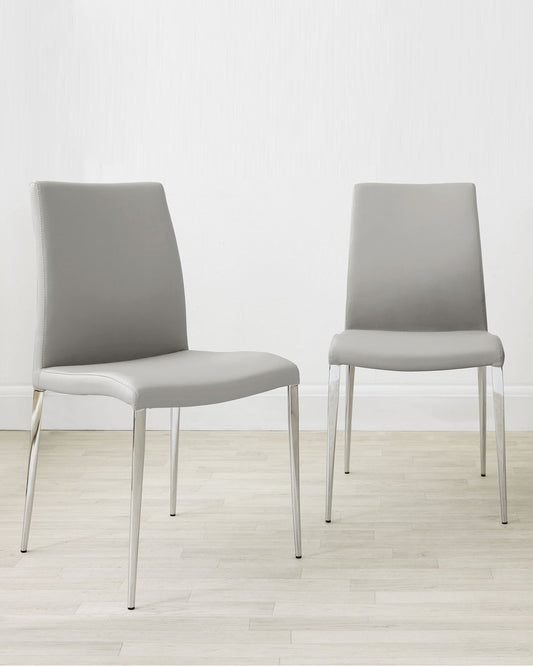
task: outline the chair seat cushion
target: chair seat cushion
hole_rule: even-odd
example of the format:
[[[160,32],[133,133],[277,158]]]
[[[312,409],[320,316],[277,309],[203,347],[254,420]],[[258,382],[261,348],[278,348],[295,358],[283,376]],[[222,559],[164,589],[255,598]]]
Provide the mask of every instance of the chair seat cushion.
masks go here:
[[[115,397],[131,405],[134,409],[195,406],[223,402],[263,392],[282,386],[299,384],[299,370],[292,362],[273,354],[258,352],[211,352],[187,350],[153,357],[116,362],[86,365],[52,367],[41,370],[35,378],[35,388],[71,394],[100,395]]]
[[[345,331],[334,336],[330,347],[329,358],[330,365],[349,365],[377,369],[404,371],[425,371],[455,369],[493,365],[502,367],[504,359],[504,351],[500,338],[485,331],[456,331],[434,332],[374,330],[364,330],[359,329]]]

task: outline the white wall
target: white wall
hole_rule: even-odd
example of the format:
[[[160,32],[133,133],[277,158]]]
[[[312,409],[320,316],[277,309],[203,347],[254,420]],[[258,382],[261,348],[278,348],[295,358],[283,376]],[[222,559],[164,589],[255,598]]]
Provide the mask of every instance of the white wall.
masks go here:
[[[531,71],[533,60],[533,2],[526,0],[371,0],[329,1],[0,0],[0,69],[3,99],[0,108],[0,216],[1,288],[0,427],[26,427],[31,377],[35,271],[27,185],[36,178],[87,181],[161,180],[165,185],[180,247],[186,283],[191,347],[214,349],[265,349],[293,358],[301,367],[303,427],[323,427],[328,346],[332,335],[343,327],[351,189],[355,181],[472,181],[477,182],[490,328],[502,336],[507,354],[508,425],[512,428],[533,428],[533,311],[532,307],[533,192],[533,127]],[[359,425],[366,428],[475,428],[474,372],[402,374],[360,371]],[[285,427],[281,394],[186,413],[185,427]],[[122,427],[129,424],[129,412],[111,400],[51,399],[47,424],[56,427]],[[156,414],[151,424],[160,425],[163,417]]]

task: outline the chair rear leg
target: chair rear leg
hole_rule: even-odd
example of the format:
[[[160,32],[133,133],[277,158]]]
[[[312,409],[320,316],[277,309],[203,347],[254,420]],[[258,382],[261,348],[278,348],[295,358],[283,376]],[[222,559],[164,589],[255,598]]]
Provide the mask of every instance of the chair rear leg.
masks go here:
[[[173,408],[171,411],[171,431],[170,454],[170,516],[176,516],[177,494],[178,459],[179,430],[180,428],[180,408]]]
[[[298,385],[292,385],[288,387],[288,405],[289,427],[290,460],[291,478],[291,486],[295,555],[296,558],[301,558],[302,554],[301,547],[301,530],[300,507],[300,486],[299,463],[299,410]]]
[[[493,393],[495,422],[498,470],[500,494],[501,514],[501,522],[507,525],[507,500],[506,477],[506,458],[505,435],[504,398],[503,368],[492,366]]]
[[[478,392],[479,410],[480,432],[480,462],[481,476],[486,477],[486,367],[478,367]]]
[[[331,365],[329,369],[328,396],[328,446],[327,453],[326,504],[325,519],[327,523],[331,522],[332,497],[335,453],[337,422],[339,393],[340,373],[340,366],[336,365]]]
[[[352,423],[353,396],[354,388],[354,366],[347,366],[346,383],[346,394],[345,417],[345,438],[344,461],[344,468],[345,474],[349,474],[350,470],[350,459],[351,445]]]
[[[139,410],[134,412],[133,437],[132,464],[131,490],[130,521],[129,560],[128,585],[128,609],[134,610],[135,604],[137,569],[139,538],[144,462],[145,446],[146,410]]]
[[[25,501],[21,547],[21,552],[27,552],[27,549],[33,506],[38,455],[42,410],[44,398],[44,391],[33,390],[33,401],[31,421],[30,440],[30,446],[27,475],[27,479]]]

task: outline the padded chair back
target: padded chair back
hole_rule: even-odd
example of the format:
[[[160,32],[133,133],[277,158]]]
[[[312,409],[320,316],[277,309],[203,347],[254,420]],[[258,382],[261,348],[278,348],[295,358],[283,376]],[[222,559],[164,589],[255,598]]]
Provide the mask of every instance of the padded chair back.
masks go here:
[[[185,300],[181,267],[175,236],[162,185],[154,183],[112,184],[87,184],[52,182],[37,182],[32,185],[32,200],[36,232],[39,273],[38,319],[35,352],[35,370],[45,367],[110,362],[158,355],[187,349]]]
[[[473,184],[440,184],[418,185],[384,184],[362,184],[355,185],[350,248],[346,320],[346,329],[365,329],[419,331],[486,330],[487,326],[481,252],[475,188]]]

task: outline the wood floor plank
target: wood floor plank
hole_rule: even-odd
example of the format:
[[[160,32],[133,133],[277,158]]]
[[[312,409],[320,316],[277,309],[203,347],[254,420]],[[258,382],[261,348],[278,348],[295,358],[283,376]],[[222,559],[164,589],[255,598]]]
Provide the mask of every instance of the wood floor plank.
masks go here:
[[[494,437],[489,434],[486,478],[480,478],[478,433],[353,433],[351,475],[345,475],[339,462],[335,474],[332,524],[324,524],[325,433],[301,433],[303,559],[294,559],[291,525],[287,435],[279,432],[183,432],[180,438],[178,516],[168,517],[168,433],[148,431],[136,611],[126,610],[131,438],[127,432],[43,432],[28,554],[20,554],[19,547],[28,442],[26,432],[1,432],[0,437],[1,500],[0,541],[0,664],[456,664],[533,664],[533,433],[508,433],[509,525],[500,525]]]

